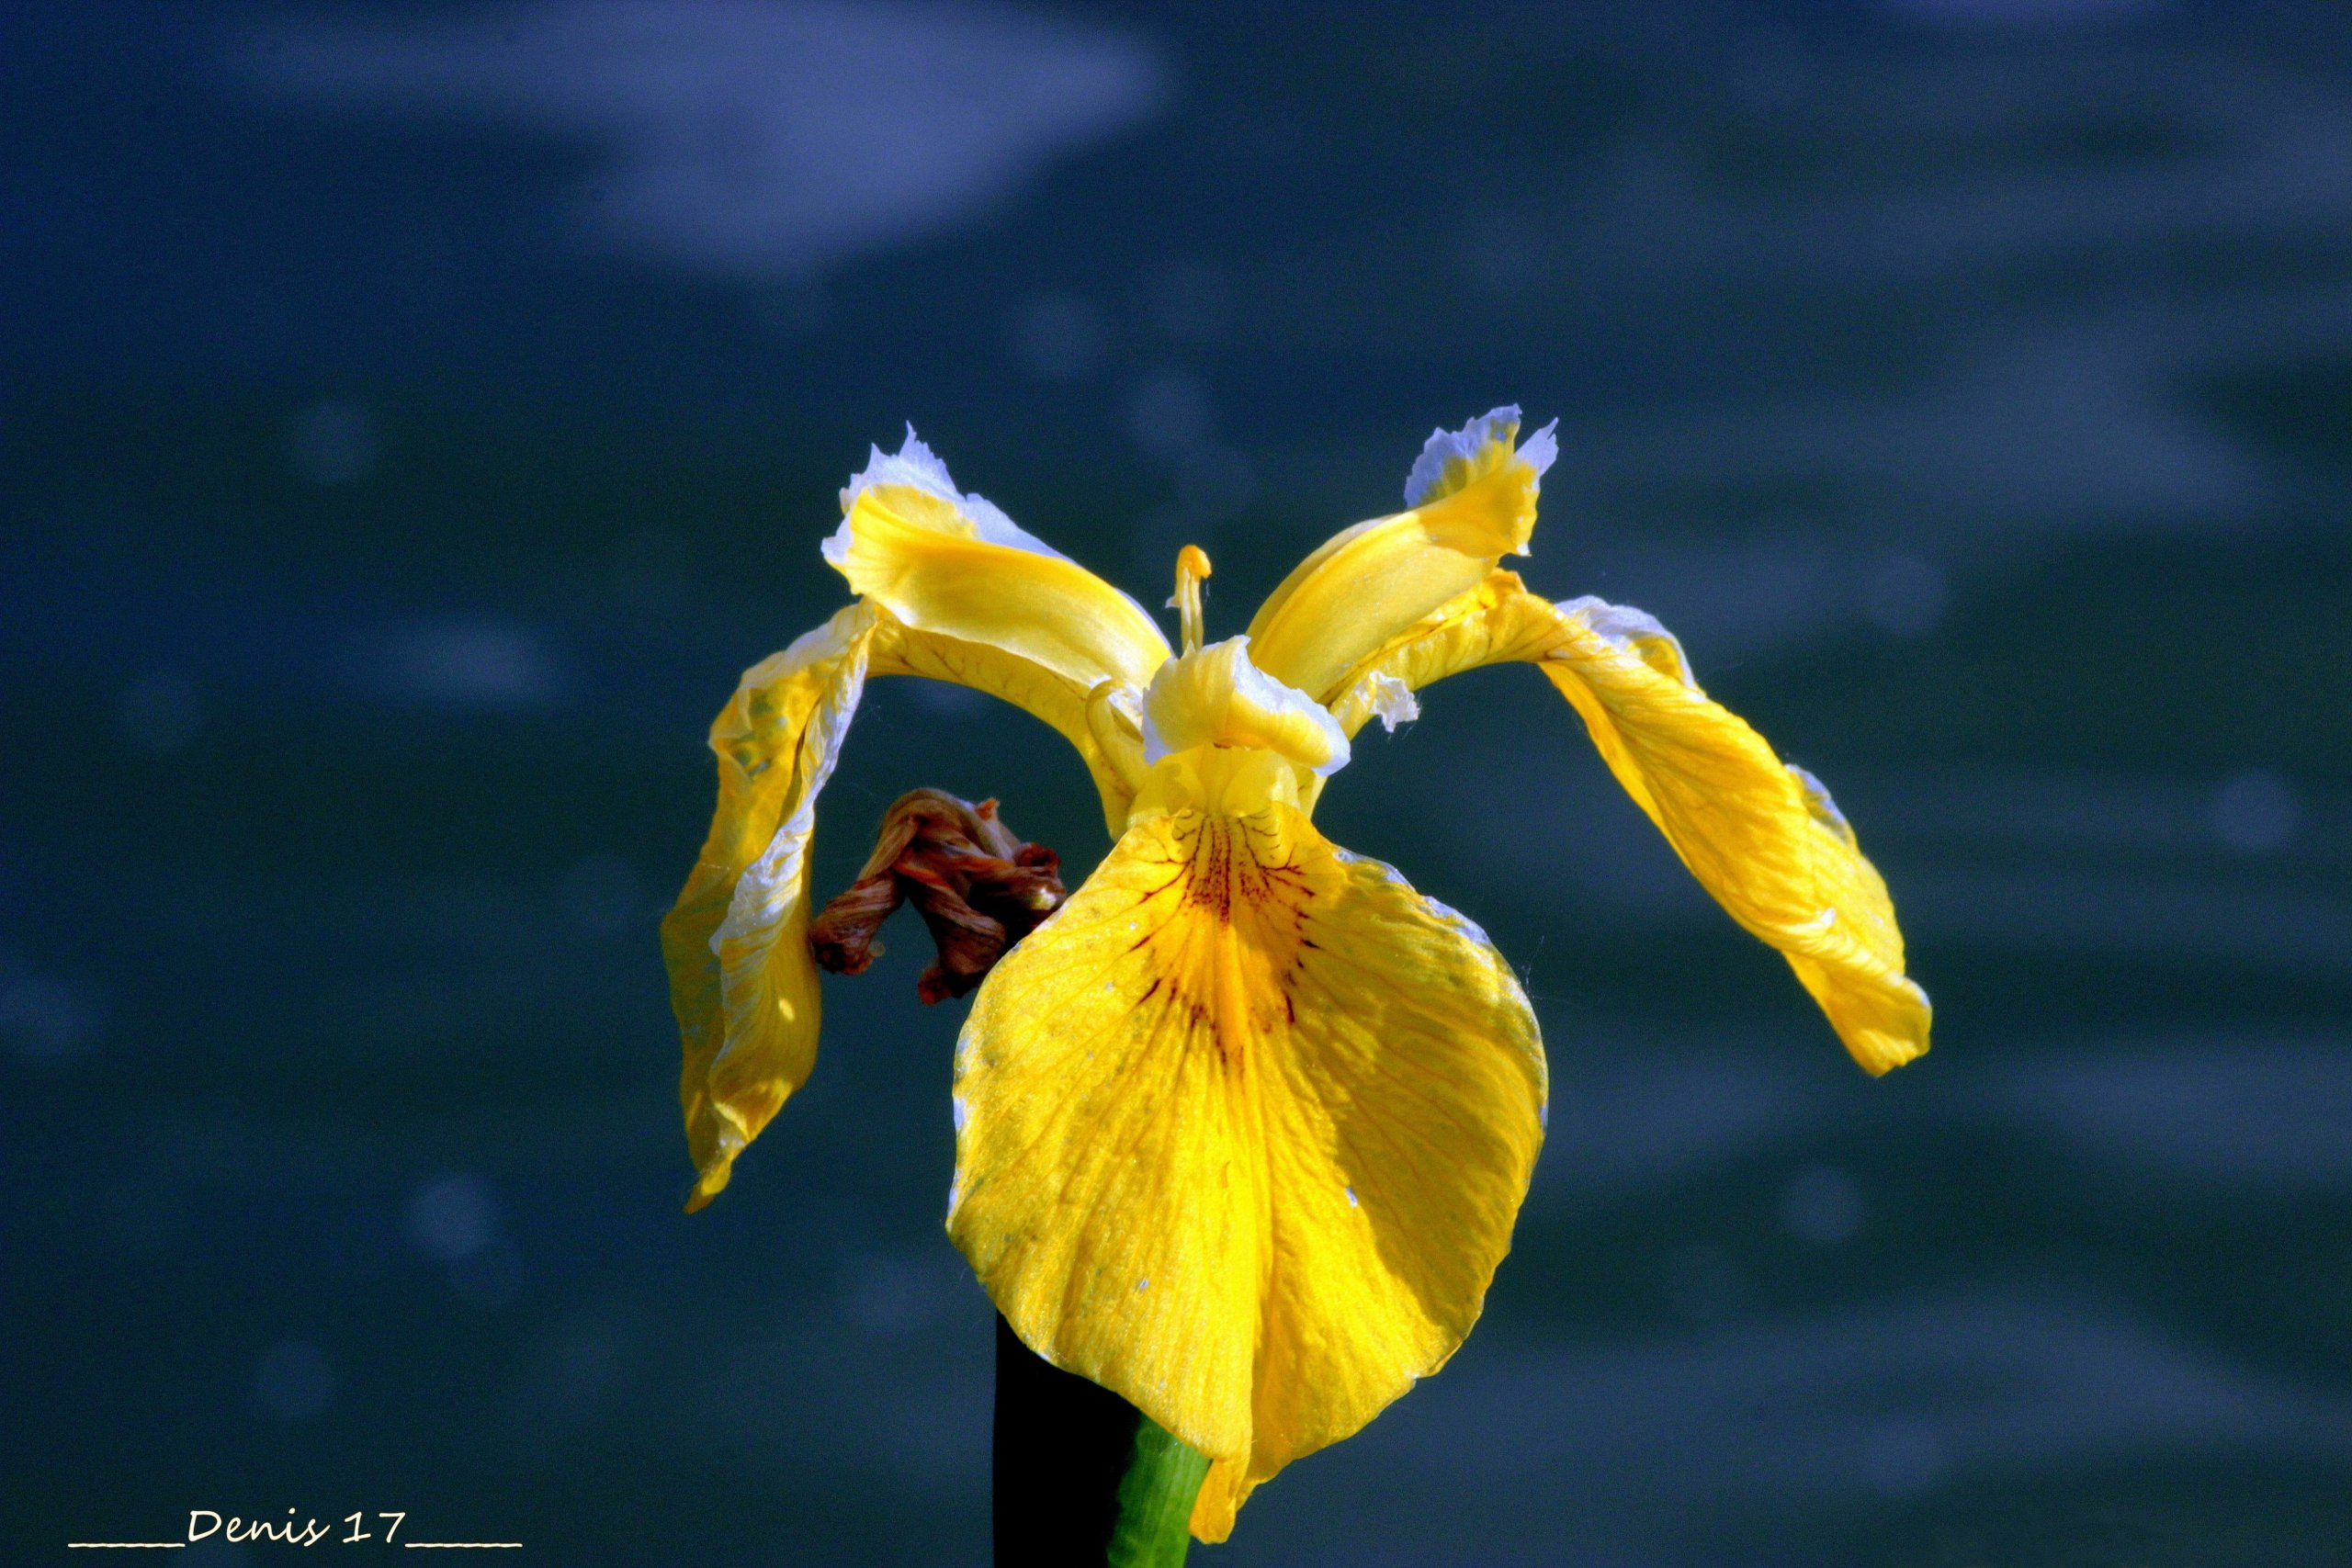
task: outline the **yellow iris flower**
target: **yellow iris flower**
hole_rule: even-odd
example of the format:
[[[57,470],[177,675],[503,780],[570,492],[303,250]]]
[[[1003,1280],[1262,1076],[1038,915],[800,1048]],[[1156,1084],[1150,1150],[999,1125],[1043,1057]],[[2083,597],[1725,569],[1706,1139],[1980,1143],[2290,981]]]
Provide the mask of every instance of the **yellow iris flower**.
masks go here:
[[[1903,944],[1885,888],[1825,790],[1700,690],[1675,639],[1647,615],[1590,598],[1547,603],[1497,563],[1527,548],[1553,433],[1519,444],[1516,408],[1433,435],[1409,474],[1406,511],[1345,530],[1306,558],[1260,607],[1245,636],[1202,645],[1199,550],[1180,557],[1181,653],[1138,604],[956,486],[913,434],[842,491],[844,520],[823,551],[858,597],[824,625],[749,671],[712,729],[720,795],[708,840],[662,933],[684,1050],[682,1092],[700,1207],[815,1062],[819,980],[807,943],[813,810],[869,674],[921,675],[983,690],[1040,717],[1075,746],[1097,784],[1114,847],[1091,876],[984,981],[961,1034],[954,1067],[957,1165],[947,1229],[1020,1338],[1045,1359],[1112,1390],[1214,1461],[1192,1517],[1196,1536],[1223,1540],[1247,1493],[1294,1460],[1352,1434],[1463,1343],[1508,1243],[1543,1135],[1547,1076],[1535,1018],[1510,966],[1475,924],[1318,833],[1312,810],[1364,723],[1413,717],[1417,689],[1488,663],[1532,663],[1574,706],[1618,780],[1734,919],[1782,953],[1860,1065],[1876,1075],[1926,1050],[1930,1007],[1904,972]]]

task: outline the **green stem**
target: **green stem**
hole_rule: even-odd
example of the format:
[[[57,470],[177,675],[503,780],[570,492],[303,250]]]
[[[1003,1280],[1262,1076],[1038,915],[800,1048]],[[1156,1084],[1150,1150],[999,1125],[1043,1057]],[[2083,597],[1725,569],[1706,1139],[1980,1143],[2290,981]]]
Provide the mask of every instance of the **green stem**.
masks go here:
[[[1209,1466],[1210,1460],[1147,1417],[1138,1417],[1130,1462],[1118,1490],[1118,1514],[1108,1552],[1108,1568],[1182,1568],[1191,1541],[1189,1522],[1194,1502]]]
[[[1190,1544],[1189,1516],[1210,1461],[1111,1393],[1046,1363],[1027,1349],[999,1318],[993,1499],[995,1554],[1001,1568],[1181,1568]]]

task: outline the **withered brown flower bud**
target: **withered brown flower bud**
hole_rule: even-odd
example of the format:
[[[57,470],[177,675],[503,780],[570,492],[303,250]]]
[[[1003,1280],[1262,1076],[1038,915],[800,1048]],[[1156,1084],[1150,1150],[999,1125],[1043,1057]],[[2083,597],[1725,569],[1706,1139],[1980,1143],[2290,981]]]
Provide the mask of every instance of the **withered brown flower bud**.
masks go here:
[[[919,997],[927,1004],[971,992],[1007,950],[1058,908],[1065,897],[1055,851],[1019,840],[999,818],[993,798],[973,805],[940,790],[912,790],[892,804],[884,816],[875,850],[854,885],[825,906],[808,927],[808,941],[815,960],[830,973],[861,974],[881,952],[878,930],[902,901],[911,904],[931,931],[938,954],[916,982]]]

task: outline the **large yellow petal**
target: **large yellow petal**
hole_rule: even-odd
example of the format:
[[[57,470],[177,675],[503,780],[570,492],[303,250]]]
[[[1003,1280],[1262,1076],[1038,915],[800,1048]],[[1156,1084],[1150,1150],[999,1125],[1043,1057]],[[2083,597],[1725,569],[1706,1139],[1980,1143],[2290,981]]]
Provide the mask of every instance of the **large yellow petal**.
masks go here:
[[[1301,563],[1261,605],[1248,630],[1258,668],[1319,700],[1328,701],[1338,682],[1365,657],[1482,581],[1503,555],[1525,552],[1534,525],[1540,481],[1556,450],[1549,425],[1521,448],[1516,446],[1521,411],[1510,406],[1495,410],[1455,433],[1433,433],[1408,481],[1407,512],[1359,525],[1335,536]]]
[[[1141,688],[1170,651],[1159,627],[1136,602],[1020,529],[982,497],[958,494],[946,469],[910,430],[899,455],[874,453],[868,467],[842,493],[844,522],[825,546],[825,555],[860,595],[873,599],[908,626],[1012,652],[1089,691],[1106,679]]]
[[[957,1176],[948,1228],[1018,1335],[1043,1357],[1114,1391],[1218,1462],[1194,1519],[1204,1538],[1221,1538],[1242,1495],[1292,1460],[1348,1436],[1451,1355],[1472,1325],[1508,1241],[1541,1138],[1545,1072],[1533,1016],[1510,968],[1474,925],[1415,892],[1389,867],[1336,850],[1300,812],[1261,790],[1261,805],[1238,814],[1192,808],[1140,816],[1091,879],[991,975],[964,1031],[956,1060]],[[1287,764],[1208,748],[1166,763],[1271,778]]]
[[[1501,572],[1359,664],[1329,705],[1342,729],[1351,734],[1396,694],[1471,668],[1508,660],[1533,661],[1577,709],[1611,771],[1702,884],[1742,926],[1782,953],[1860,1065],[1877,1075],[1926,1051],[1932,1014],[1926,994],[1904,974],[1904,943],[1886,889],[1827,793],[1811,775],[1782,763],[1760,736],[1700,690],[1675,639],[1649,615],[1590,598],[1554,605],[1525,591],[1513,573]]]

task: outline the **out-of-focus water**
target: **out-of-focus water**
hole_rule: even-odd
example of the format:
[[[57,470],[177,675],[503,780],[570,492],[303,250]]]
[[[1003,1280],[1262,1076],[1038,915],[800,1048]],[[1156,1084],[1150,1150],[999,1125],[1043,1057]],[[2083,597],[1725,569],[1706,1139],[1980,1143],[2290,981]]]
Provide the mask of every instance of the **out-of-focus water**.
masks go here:
[[[1854,1071],[1787,972],[1696,892],[1542,682],[1497,671],[1430,692],[1420,722],[1363,745],[1317,820],[1482,922],[1527,976],[1555,1065],[1552,1140],[1484,1322],[1454,1362],[1355,1438],[1284,1473],[1203,1563],[2292,1565],[2352,1559],[2352,34],[2335,7],[2037,0],[1332,12],[549,0],[526,5],[14,6],[0,14],[0,1378],[8,1562],[65,1561],[65,1541],[174,1539],[192,1508],[268,1517],[406,1510],[405,1540],[523,1540],[522,1561],[576,1565],[984,1561],[990,1312],[938,1228],[953,1150],[945,1087],[959,1006],[917,1007],[913,930],[869,977],[832,986],[821,1066],[710,1211],[691,1219],[655,921],[700,841],[711,790],[701,733],[737,674],[840,602],[817,552],[842,479],[911,418],[968,487],[1152,604],[1186,540],[1214,554],[1213,636],[1333,528],[1390,508],[1422,435],[1507,400],[1563,423],[1529,581],[1642,605],[1679,633],[1707,686],[1832,786],[1892,886],[1939,1023],[1930,1057],[1878,1083]],[[916,784],[981,795],[1080,869],[1106,847],[1083,770],[1028,720],[956,691],[876,682],[826,804],[817,882],[846,883],[882,804]],[[288,1549],[213,1540],[181,1562],[262,1565]]]

